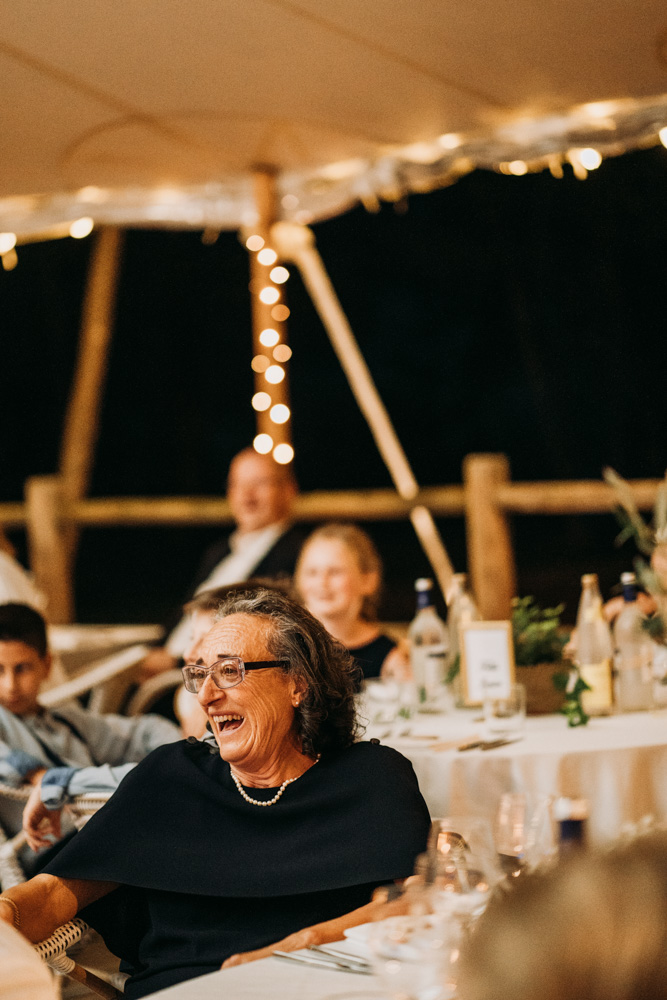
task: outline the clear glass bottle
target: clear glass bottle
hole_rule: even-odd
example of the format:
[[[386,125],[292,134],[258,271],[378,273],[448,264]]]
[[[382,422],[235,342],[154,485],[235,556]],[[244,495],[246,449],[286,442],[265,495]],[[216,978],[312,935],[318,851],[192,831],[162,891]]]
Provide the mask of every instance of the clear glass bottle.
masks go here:
[[[461,626],[481,620],[481,616],[473,598],[467,587],[467,573],[455,573],[452,578],[451,588],[449,592],[447,623],[450,644],[448,662],[448,672],[458,664],[458,670],[451,683],[452,694],[457,705],[461,704],[460,645],[460,637],[459,630]]]
[[[614,643],[614,656],[616,680],[616,701],[620,711],[637,711],[651,709],[653,700],[652,659],[652,642],[642,627],[644,617],[636,599],[636,578],[634,573],[628,572],[621,575],[624,603],[623,608],[616,620],[613,631]]]
[[[438,615],[433,604],[433,582],[427,578],[420,578],[415,582],[416,600],[416,613],[409,627],[408,636],[413,677],[419,693],[421,711],[439,711],[445,708],[446,691],[444,687],[449,649],[449,633],[445,623]]]
[[[584,574],[581,579],[582,590],[577,617],[577,639],[576,660],[581,676],[591,689],[582,693],[581,700],[584,711],[589,715],[607,715],[612,712],[613,704],[612,675],[612,645],[611,632],[603,612],[597,573]]]

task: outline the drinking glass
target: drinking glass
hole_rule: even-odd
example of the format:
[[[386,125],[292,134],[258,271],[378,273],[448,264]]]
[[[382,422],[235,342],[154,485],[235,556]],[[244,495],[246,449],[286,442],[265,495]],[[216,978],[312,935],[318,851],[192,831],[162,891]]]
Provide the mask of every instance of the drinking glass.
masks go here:
[[[511,685],[509,692],[505,697],[499,697],[488,695],[484,696],[483,711],[486,731],[491,738],[507,736],[521,735],[525,726],[526,710],[526,691],[524,685],[516,683]]]
[[[387,993],[394,1000],[447,1000],[455,995],[456,971],[461,933],[457,923],[438,913],[428,912],[392,917],[372,925],[369,940],[374,970]]]
[[[502,876],[497,864],[490,824],[486,821],[475,817],[446,817],[432,822],[428,854],[421,856],[417,871],[430,883],[433,909],[456,920],[462,930],[466,930],[484,910],[493,889]]]
[[[399,682],[394,680],[383,680],[378,678],[367,680],[358,698],[357,707],[360,720],[371,725],[392,725],[395,721],[399,710],[401,697],[401,686]]]
[[[496,816],[494,834],[500,867],[509,878],[518,877],[524,870],[529,869],[554,856],[557,850],[557,840],[553,827],[552,800],[548,797],[540,797],[533,808],[526,793],[505,793],[501,797]]]
[[[502,795],[496,816],[495,827],[495,836],[496,848],[501,869],[509,878],[518,877],[524,868],[525,864],[526,843],[528,832],[528,826],[526,796],[522,793],[507,793]]]

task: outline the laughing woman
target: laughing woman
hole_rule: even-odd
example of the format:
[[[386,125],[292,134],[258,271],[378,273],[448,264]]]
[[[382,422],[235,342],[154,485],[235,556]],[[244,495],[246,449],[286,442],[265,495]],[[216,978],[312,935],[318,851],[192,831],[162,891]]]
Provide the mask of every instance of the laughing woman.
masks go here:
[[[279,593],[234,595],[220,610],[220,619],[203,642],[197,663],[184,666],[185,686],[197,692],[212,733],[202,741],[191,739],[156,750],[129,774],[110,801],[67,846],[45,872],[0,897],[0,918],[15,923],[30,940],[39,941],[79,911],[98,929],[130,975],[124,993],[130,1000],[219,968],[269,955],[274,948],[289,950],[340,938],[344,928],[373,919],[379,904],[369,902],[375,887],[411,875],[416,855],[424,849],[430,820],[410,763],[394,750],[369,743],[356,743],[353,697],[357,679],[350,657],[310,613]]]

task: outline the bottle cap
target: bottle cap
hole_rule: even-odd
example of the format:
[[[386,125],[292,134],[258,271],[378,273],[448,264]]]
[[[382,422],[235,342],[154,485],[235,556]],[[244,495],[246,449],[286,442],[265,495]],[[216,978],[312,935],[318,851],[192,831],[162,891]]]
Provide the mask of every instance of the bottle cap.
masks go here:
[[[588,819],[588,802],[584,799],[574,799],[566,797],[561,797],[555,800],[553,807],[553,816],[556,821],[573,820],[583,821]]]
[[[430,578],[418,578],[415,582],[414,587],[417,592],[421,592],[430,590],[434,584]]]
[[[598,582],[598,573],[589,573],[582,575],[581,580],[582,586],[590,585]]]
[[[625,572],[621,574],[620,581],[624,585],[636,584],[636,576],[634,572]]]

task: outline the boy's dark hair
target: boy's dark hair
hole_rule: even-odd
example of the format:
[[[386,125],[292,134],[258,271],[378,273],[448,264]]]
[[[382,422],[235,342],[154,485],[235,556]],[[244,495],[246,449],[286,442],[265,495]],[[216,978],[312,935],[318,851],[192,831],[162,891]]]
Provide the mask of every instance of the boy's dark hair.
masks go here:
[[[0,642],[21,642],[32,648],[43,658],[47,655],[48,646],[45,620],[40,613],[28,605],[19,603],[8,603],[0,605]]]

